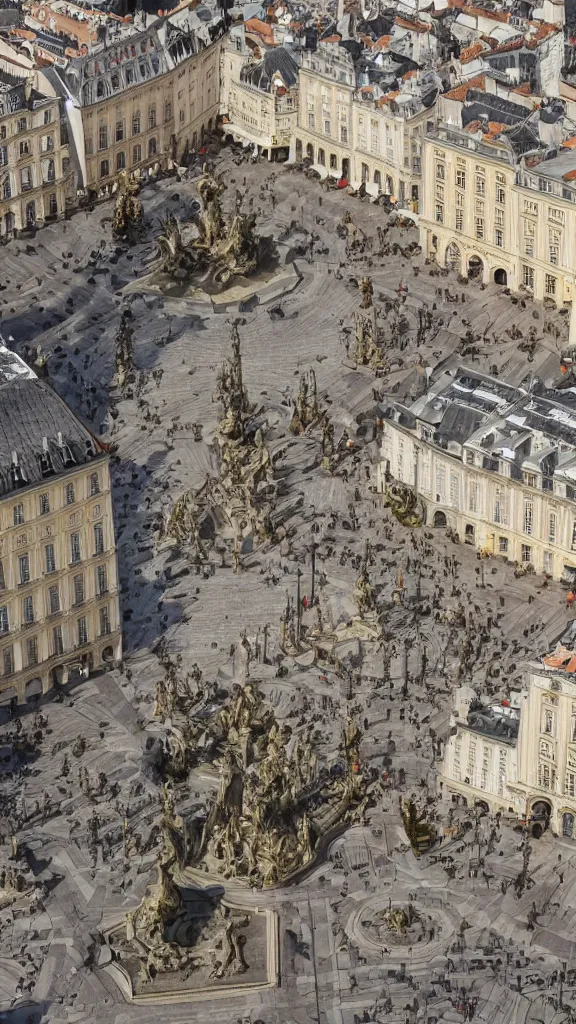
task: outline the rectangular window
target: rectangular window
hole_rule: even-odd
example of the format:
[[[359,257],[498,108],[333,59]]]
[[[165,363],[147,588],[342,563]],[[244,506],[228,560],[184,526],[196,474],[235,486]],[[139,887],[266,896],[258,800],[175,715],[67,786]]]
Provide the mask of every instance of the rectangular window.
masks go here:
[[[136,135],[140,133],[141,129],[141,124],[140,113],[138,113],[133,116],[132,121],[132,135]]]
[[[0,561],[0,590],[4,590],[6,586],[5,579],[4,569],[2,561]]]
[[[56,571],[55,550],[53,544],[47,544],[45,547],[45,569],[46,573],[51,573]]]
[[[341,124],[340,129],[340,139],[341,143],[347,144],[348,138],[347,126]]]
[[[532,267],[526,265],[522,265],[522,280],[524,287],[532,291],[533,291],[534,287],[534,271]]]
[[[506,554],[508,551],[508,538],[501,536],[499,538],[499,552],[502,554]]]
[[[90,496],[94,496],[100,493],[100,488],[99,477],[98,473],[93,473],[90,477],[89,482]]]
[[[107,606],[100,609],[100,636],[108,635],[111,631],[110,621],[109,614],[109,610]]]
[[[164,120],[167,122],[172,119],[172,106],[171,102],[166,102],[165,105]]]
[[[442,503],[444,502],[445,496],[445,466],[436,466],[436,501]]]
[[[496,202],[500,204],[505,204],[505,196],[506,178],[502,173],[498,172],[496,174]]]
[[[437,223],[444,224],[444,208],[442,204],[436,203],[435,210],[435,218]]]
[[[14,670],[13,648],[11,646],[3,649],[2,655],[3,665],[3,674],[4,676],[12,674]]]
[[[52,636],[52,648],[54,656],[63,654],[64,649],[63,644],[62,625],[58,625],[53,627]]]
[[[50,511],[50,504],[48,492],[40,495],[39,500],[40,515],[48,514]]]
[[[148,128],[154,128],[156,125],[156,107],[150,107],[148,115]]]
[[[551,544],[556,544],[557,522],[557,518],[556,513],[550,513],[549,516],[548,542]]]
[[[96,524],[94,527],[94,554],[102,554],[104,551],[104,542],[103,529],[102,524]]]
[[[108,146],[108,139],[107,126],[101,125],[99,128],[98,144],[99,150],[105,150]]]
[[[308,126],[311,130],[315,128],[315,117],[314,113],[309,112],[308,115]]]
[[[481,174],[477,173],[475,177],[475,191],[477,195],[481,196],[485,196],[485,177]]]
[[[66,484],[65,493],[65,500],[67,506],[75,502],[75,492],[73,483]]]
[[[436,186],[436,199],[443,203],[444,201],[444,185],[437,183]]]
[[[80,537],[79,533],[72,533],[70,536],[70,559],[71,563],[78,563],[81,559],[81,554]]]
[[[103,178],[109,175],[109,160],[102,160],[100,164],[100,177]]]
[[[77,620],[77,639],[78,645],[82,645],[88,642],[88,637],[86,617],[82,617]]]
[[[521,545],[521,559],[522,563],[526,564],[531,562],[531,547],[527,545]]]
[[[475,237],[480,240],[484,238],[485,225],[484,218],[480,217],[475,217]]]
[[[18,560],[19,578],[20,584],[25,584],[29,582],[30,578],[29,556],[27,554],[19,556]]]
[[[496,208],[494,212],[494,221],[496,227],[504,227],[504,211]]]
[[[456,209],[455,214],[455,230],[459,231],[463,231],[463,211],[460,209]]]
[[[134,165],[140,162],[142,158],[141,153],[141,146],[138,144],[133,147],[133,159],[132,161]]]
[[[573,772],[567,772],[566,775],[565,790],[566,794],[572,798],[576,796],[576,774]]]
[[[106,593],[108,589],[107,575],[107,571],[106,566],[98,566],[96,574],[96,581],[97,585],[96,590],[99,595]]]
[[[453,508],[458,508],[460,503],[459,498],[459,479],[457,474],[451,472],[450,479],[450,503]]]
[[[116,122],[116,130],[115,134],[116,142],[121,142],[124,138],[124,120],[120,120]]]
[[[2,606],[0,609],[0,633],[4,634],[9,632],[9,621],[8,610],[7,606]]]
[[[466,173],[464,169],[457,169],[456,174],[456,184],[458,188],[465,189],[466,187]]]
[[[33,598],[31,595],[24,598],[22,605],[22,609],[23,623],[28,624],[35,622],[34,615],[34,611]]]
[[[38,642],[36,636],[28,639],[26,644],[27,650],[27,664],[30,666],[36,665],[38,662]]]
[[[436,162],[436,178],[441,181],[445,181],[445,165],[442,163]]]
[[[57,585],[49,587],[49,606],[50,614],[57,614],[60,610],[60,604],[59,589]]]
[[[18,504],[13,507],[13,525],[21,525],[25,522],[24,515],[24,508],[23,504]]]
[[[324,134],[329,135],[331,134],[331,121],[325,119],[324,122]]]
[[[494,522],[504,525],[507,525],[507,514],[506,495],[504,489],[498,486],[496,486],[494,494]]]
[[[525,499],[524,504],[524,524],[523,528],[525,533],[532,536],[533,530],[533,501]]]
[[[478,499],[479,487],[477,482],[470,482],[469,488],[469,511],[477,513],[478,509]]]
[[[555,297],[557,289],[557,280],[555,276],[549,274],[545,274],[545,294],[550,297]]]
[[[82,604],[84,601],[84,576],[81,574],[74,576],[73,583],[74,605]]]
[[[502,248],[504,244],[503,239],[503,230],[499,228],[495,228],[494,239],[495,245]]]

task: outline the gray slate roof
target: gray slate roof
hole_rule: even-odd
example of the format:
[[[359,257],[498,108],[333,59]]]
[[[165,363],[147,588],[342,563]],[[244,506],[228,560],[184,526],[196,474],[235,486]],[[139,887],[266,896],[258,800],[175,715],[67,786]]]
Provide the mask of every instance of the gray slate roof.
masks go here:
[[[0,387],[0,496],[34,485],[77,466],[89,463],[105,450],[48,384],[37,378],[28,379],[21,377]],[[20,472],[15,474],[13,470],[13,453],[16,453]],[[49,461],[40,462],[45,452]]]

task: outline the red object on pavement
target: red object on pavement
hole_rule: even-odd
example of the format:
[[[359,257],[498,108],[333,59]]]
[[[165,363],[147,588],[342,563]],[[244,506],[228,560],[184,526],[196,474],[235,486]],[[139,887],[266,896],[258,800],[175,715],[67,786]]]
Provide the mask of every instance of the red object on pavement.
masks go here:
[[[304,595],[304,597],[302,599],[302,605],[306,610],[308,606],[308,599],[306,595]]]
[[[348,179],[343,176],[338,180],[337,185],[338,189],[342,189],[348,187],[349,183]]]

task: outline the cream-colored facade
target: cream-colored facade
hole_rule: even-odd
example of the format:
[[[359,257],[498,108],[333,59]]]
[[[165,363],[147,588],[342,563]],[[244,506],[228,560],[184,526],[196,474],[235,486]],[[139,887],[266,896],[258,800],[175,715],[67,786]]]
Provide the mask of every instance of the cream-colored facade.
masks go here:
[[[576,190],[572,182],[563,180],[562,173],[576,165],[571,152],[551,161],[545,161],[532,168],[517,166],[512,151],[501,143],[482,141],[457,129],[442,127],[423,141],[423,176],[425,184],[420,222],[421,243],[427,255],[434,255],[439,263],[461,273],[509,286],[513,289],[523,288],[539,300],[547,299],[561,305],[573,298],[576,261]]]
[[[343,175],[349,178],[352,168],[353,103],[355,87],[355,76],[352,61],[341,49],[328,44],[319,44],[317,51],[304,53],[299,76],[299,99],[298,124],[295,135],[294,158],[298,160],[308,157],[312,162],[326,167],[329,172],[335,176]]]
[[[464,797],[469,804],[486,804],[490,810],[522,814],[525,808],[525,799],[512,787],[517,778],[517,757],[516,740],[512,741],[474,730],[465,723],[457,720],[445,748],[440,780],[443,791]]]
[[[180,161],[187,150],[197,150],[205,133],[216,126],[220,101],[220,68],[222,47],[219,41],[191,56],[172,70],[82,108],[82,118],[86,158],[86,187],[96,191],[112,184],[122,169],[137,175],[158,164],[165,167],[168,160]]]
[[[526,813],[531,818],[535,812],[546,810],[550,816],[550,825],[554,831],[567,837],[576,837],[574,826],[576,818],[576,684],[566,672],[533,672],[530,677],[528,691],[523,697],[518,748],[518,773],[515,787],[524,800]]]
[[[519,695],[520,725],[517,740],[508,740],[477,730],[456,717],[452,721],[454,727],[446,745],[440,779],[444,792],[462,795],[468,803],[487,804],[490,810],[516,813],[532,827],[538,822],[544,828],[548,823],[553,831],[568,838],[576,838],[576,683],[569,672],[535,669],[530,673],[527,689]],[[551,654],[544,662],[555,659]]]
[[[560,579],[567,569],[576,569],[576,500],[567,496],[569,485],[558,482],[555,490],[543,489],[543,480],[537,472],[524,473],[521,480],[482,467],[482,459],[467,451],[464,459],[441,448],[398,423],[386,420],[383,431],[379,483],[380,489],[384,491],[387,474],[415,488],[426,506],[428,524],[443,528],[448,526],[455,530],[461,539],[490,554],[499,555],[522,565],[531,565],[536,572],[545,572]]]
[[[33,95],[29,104],[25,100],[25,85],[21,84],[0,95],[0,235],[10,237],[16,232],[40,226],[63,215],[75,200],[75,188],[74,171],[71,165],[66,118],[61,116],[60,101],[56,98]]]
[[[424,136],[436,126],[435,109],[422,109],[412,114],[408,109],[403,113],[394,111],[389,103],[380,106],[375,102],[355,98],[352,106],[353,128],[353,164],[352,181],[358,182],[362,181],[373,186],[376,194],[380,191],[395,197],[401,207],[407,206],[417,213],[421,207],[422,189],[422,148]]]
[[[423,140],[423,178],[425,183],[420,221],[421,244],[426,255],[434,255],[439,263],[461,273],[479,277],[485,282],[495,280],[515,288],[517,284],[516,230],[512,198],[516,169],[512,154],[503,144],[482,142],[457,129],[442,127]]]
[[[89,462],[55,477],[49,477],[39,485],[11,493],[0,504],[0,703],[15,700],[18,704],[50,689],[55,682],[67,681],[69,676],[112,665],[121,659],[121,634],[116,557],[108,456],[103,453]]]
[[[293,87],[287,88],[282,78],[280,67],[273,69],[278,47],[266,53],[262,61],[256,63],[250,59],[251,52],[245,44],[243,34],[238,27],[234,27],[223,53],[222,62],[222,90],[220,110],[228,120],[222,127],[225,135],[232,135],[236,140],[257,146],[261,154],[271,160],[277,155],[287,158],[297,125],[298,101],[298,87],[297,80]],[[267,89],[252,83],[259,80],[258,68],[268,71],[268,75],[263,75],[263,80],[270,83]],[[297,65],[293,69],[297,76]]]

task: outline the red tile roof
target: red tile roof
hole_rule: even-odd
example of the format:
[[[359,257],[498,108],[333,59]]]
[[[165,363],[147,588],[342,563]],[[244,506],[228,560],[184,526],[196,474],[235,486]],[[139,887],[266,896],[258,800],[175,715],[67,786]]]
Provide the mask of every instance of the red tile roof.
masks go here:
[[[478,89],[484,92],[485,88],[485,75],[482,74],[477,76],[458,86],[445,94],[445,98],[457,100],[463,102],[466,98],[467,93],[469,89]]]

